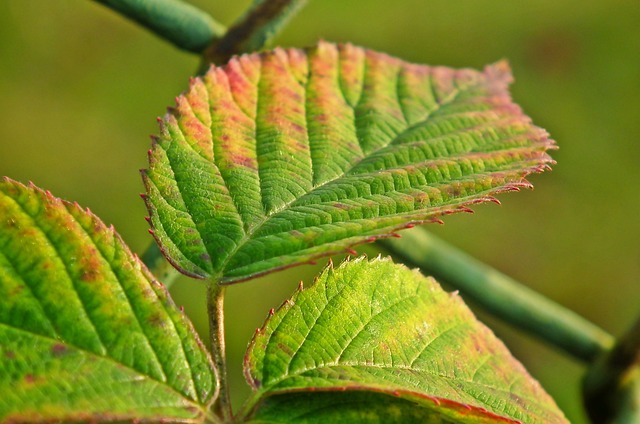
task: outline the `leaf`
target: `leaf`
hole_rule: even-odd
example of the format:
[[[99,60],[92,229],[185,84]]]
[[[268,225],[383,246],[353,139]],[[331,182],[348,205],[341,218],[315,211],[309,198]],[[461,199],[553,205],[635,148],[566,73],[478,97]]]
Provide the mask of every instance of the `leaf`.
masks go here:
[[[447,417],[427,408],[416,407],[415,403],[405,399],[372,392],[351,392],[347,393],[317,392],[300,392],[273,396],[266,398],[254,417],[245,422],[253,424],[315,423],[320,424],[329,423],[390,424],[413,424],[417,423],[424,424],[455,423]]]
[[[149,153],[149,169],[143,171],[152,231],[166,257],[184,274],[231,283],[340,252],[354,245],[389,236],[400,229],[435,220],[443,214],[468,210],[467,205],[494,200],[492,194],[531,186],[524,178],[528,173],[541,171],[552,161],[545,151],[554,146],[545,131],[534,126],[511,100],[507,90],[511,77],[506,63],[489,66],[482,72],[410,64],[383,54],[348,45],[321,44],[310,50],[287,49],[236,57],[223,67],[212,67],[204,77],[192,80],[188,91],[177,98],[177,106],[161,119],[161,132]]]
[[[187,318],[174,305],[166,290],[128,249],[112,227],[107,227],[89,211],[56,198],[31,185],[27,187],[6,178],[0,181],[0,423],[76,421],[102,422],[106,421],[201,422],[217,391],[215,371],[210,359]]]
[[[355,418],[359,412],[364,418],[352,422],[378,422],[375,416],[369,417],[361,411],[373,410],[385,414],[396,414],[411,423],[411,416],[429,416],[436,422],[476,423],[485,422],[567,423],[562,413],[540,386],[510,354],[506,348],[485,326],[478,322],[456,293],[445,293],[434,280],[384,258],[369,262],[361,258],[334,269],[329,265],[312,287],[297,292],[268,318],[263,328],[257,331],[245,358],[245,376],[255,392],[243,410],[246,417],[261,422],[316,422],[309,417],[318,413],[331,417],[334,412],[348,410]],[[279,414],[292,419],[279,421],[274,418]],[[285,395],[300,392],[305,394],[290,398]],[[316,399],[315,392],[329,393]]]

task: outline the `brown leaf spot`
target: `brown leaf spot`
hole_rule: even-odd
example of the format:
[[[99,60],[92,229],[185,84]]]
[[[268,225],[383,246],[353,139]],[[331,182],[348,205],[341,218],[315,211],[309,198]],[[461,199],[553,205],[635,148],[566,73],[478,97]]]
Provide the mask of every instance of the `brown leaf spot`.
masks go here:
[[[99,279],[100,274],[101,262],[98,254],[96,248],[89,248],[82,252],[79,263],[80,267],[79,275],[81,280],[87,282],[93,282]]]
[[[64,345],[60,343],[55,343],[51,348],[51,354],[55,357],[59,357],[64,355],[68,353],[68,348]]]
[[[284,344],[280,343],[278,343],[278,348],[287,355],[289,356],[293,354],[293,352],[290,348],[290,347]]]
[[[291,126],[292,129],[297,132],[302,133],[306,133],[306,128],[296,123],[292,123]]]
[[[232,155],[230,158],[232,162],[239,165],[253,170],[257,170],[257,166],[255,160],[252,158],[247,156],[237,155]]]
[[[166,323],[161,314],[156,313],[156,314],[151,315],[148,319],[149,324],[154,327],[165,327]]]
[[[38,378],[32,374],[26,374],[23,379],[26,384],[33,384],[37,382]]]

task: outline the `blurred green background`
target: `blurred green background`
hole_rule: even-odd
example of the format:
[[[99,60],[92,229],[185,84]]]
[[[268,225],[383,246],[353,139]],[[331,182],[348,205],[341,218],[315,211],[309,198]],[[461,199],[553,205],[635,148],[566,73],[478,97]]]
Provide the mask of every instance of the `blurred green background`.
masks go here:
[[[537,190],[501,196],[503,207],[479,205],[474,215],[448,217],[444,226],[432,226],[433,232],[617,334],[625,330],[640,312],[640,121],[640,2],[636,0],[533,0],[525,2],[509,0],[406,0],[393,3],[381,0],[313,0],[276,41],[285,46],[309,46],[318,40],[349,41],[415,62],[477,68],[506,57],[511,63],[517,81],[513,88],[514,100],[559,142],[554,171],[530,178]],[[156,119],[183,89],[199,64],[197,57],[180,51],[105,8],[89,0],[0,0],[0,174],[25,182],[29,180],[63,198],[78,201],[115,226],[134,251],[141,253],[150,242],[143,203],[137,196],[143,189],[137,169],[145,167],[150,134],[156,132]],[[241,356],[251,335],[271,307],[277,307],[301,279],[309,283],[318,268],[302,267],[228,289],[227,321],[233,392],[237,403],[247,392],[240,371]],[[557,402],[573,423],[587,422],[580,406],[579,389],[584,365],[480,313]],[[177,303],[186,307],[202,334],[206,334],[205,300],[201,281],[180,279],[171,289]],[[193,1],[224,24],[230,24],[248,5],[250,1]]]

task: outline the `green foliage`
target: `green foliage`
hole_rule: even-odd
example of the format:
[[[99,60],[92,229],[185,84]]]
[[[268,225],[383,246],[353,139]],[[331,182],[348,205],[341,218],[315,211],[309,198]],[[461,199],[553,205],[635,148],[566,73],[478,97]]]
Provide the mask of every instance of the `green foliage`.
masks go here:
[[[216,371],[185,316],[177,310],[168,295],[114,232],[88,211],[41,190],[6,179],[0,185],[0,341],[0,420],[8,422],[147,420],[169,422],[203,422],[216,392]],[[310,289],[300,290],[270,317],[251,343],[245,362],[245,372],[254,392],[237,421],[292,423],[344,419],[354,422],[486,422],[566,422],[553,402],[485,326],[476,321],[457,295],[444,293],[436,282],[384,258],[369,262],[361,258],[336,268],[328,267]]]
[[[531,186],[524,177],[553,163],[546,151],[556,146],[509,98],[509,67],[501,62],[479,71],[411,64],[361,47],[323,43],[311,49],[281,49],[236,57],[196,79],[161,121],[161,131],[149,153],[149,169],[143,171],[152,231],[162,252],[177,269],[193,277],[207,279],[212,361],[185,316],[175,307],[168,294],[115,233],[91,213],[39,189],[5,179],[0,182],[0,422],[241,422],[262,423],[379,422],[474,423],[486,422],[559,423],[568,422],[553,401],[488,329],[477,321],[456,293],[443,292],[435,281],[385,259],[349,261],[335,270],[331,264],[308,290],[301,288],[268,318],[251,343],[245,359],[245,374],[253,392],[237,416],[232,415],[226,373],[222,286],[347,250],[354,245],[396,235],[395,231],[468,209],[468,205],[495,200],[494,194]],[[619,419],[634,422],[638,412],[638,328],[613,344],[611,336],[596,327],[437,243],[426,250],[422,242],[389,243],[396,256],[459,282],[470,283],[492,309],[523,328],[532,328],[576,356],[590,361],[602,355],[587,377],[584,390],[593,420]],[[203,64],[225,62],[234,54],[261,49],[307,1],[303,0],[258,0],[229,30],[183,0],[95,0],[126,15],[185,50],[199,53]],[[145,252],[145,261],[157,267],[158,249]],[[171,276],[160,265],[155,275]]]
[[[443,214],[466,210],[466,205],[493,200],[492,194],[529,185],[523,177],[543,169],[552,161],[544,151],[554,146],[546,132],[532,125],[506,91],[512,78],[505,63],[488,66],[483,72],[410,64],[383,54],[348,45],[321,44],[309,50],[283,49],[233,58],[224,68],[212,67],[204,77],[193,80],[187,93],[177,98],[177,106],[161,120],[161,133],[149,154],[150,168],[143,173],[153,233],[167,258],[186,275],[231,283],[347,250],[353,245],[392,235],[395,231],[415,224],[433,221]]]
[[[384,259],[369,262],[361,258],[324,271],[312,287],[296,292],[279,310],[269,317],[264,327],[257,332],[245,359],[245,376],[255,391],[249,402],[249,407],[268,396],[302,391],[335,393],[322,396],[316,401],[313,394],[304,396],[305,401],[279,400],[267,405],[264,416],[259,406],[255,416],[258,421],[275,415],[281,417],[281,422],[306,422],[299,418],[315,410],[331,414],[341,414],[340,408],[352,408],[355,416],[361,415],[364,422],[370,422],[366,411],[382,409],[383,414],[397,415],[408,421],[418,416],[429,417],[428,422],[494,422],[559,423],[567,422],[552,400],[526,372],[490,330],[476,320],[457,294],[444,292],[434,280]],[[345,399],[351,399],[352,391],[368,391],[374,394],[360,396],[351,404],[344,405]],[[335,410],[330,405],[334,402],[340,407]],[[380,394],[389,395],[384,400]],[[351,422],[362,422],[354,418]]]
[[[41,190],[6,179],[0,182],[0,422],[24,422],[137,420],[175,422],[202,421],[216,393],[216,378],[208,353],[201,344],[188,319],[174,305],[164,287],[156,281],[116,234],[91,213],[75,204],[64,202]]]

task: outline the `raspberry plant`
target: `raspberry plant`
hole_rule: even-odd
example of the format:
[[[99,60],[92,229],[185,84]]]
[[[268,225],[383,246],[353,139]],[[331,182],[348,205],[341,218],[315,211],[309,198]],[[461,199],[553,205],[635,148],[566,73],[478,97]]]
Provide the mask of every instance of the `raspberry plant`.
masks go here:
[[[524,177],[549,168],[555,143],[513,103],[507,89],[512,80],[507,63],[490,64],[482,71],[412,64],[362,47],[324,42],[308,48],[279,48],[257,52],[305,2],[293,0],[260,0],[228,31],[203,12],[176,0],[99,0],[179,46],[202,56],[202,70],[163,118],[149,153],[149,167],[142,171],[153,244],[139,261],[115,232],[87,209],[6,177],[0,184],[0,415],[2,422],[240,422],[263,423],[333,422],[494,422],[561,423],[568,421],[549,396],[486,326],[477,321],[457,293],[444,292],[436,281],[388,258],[352,258],[335,267],[331,262],[308,288],[303,285],[270,314],[249,345],[243,369],[253,392],[237,412],[231,410],[226,369],[223,305],[226,287],[262,275],[352,250],[357,244],[379,242],[396,260],[431,273],[455,286],[500,317],[595,365],[584,380],[587,406],[594,421],[634,422],[638,416],[637,327],[617,342],[594,325],[442,243],[419,227],[400,239],[398,231],[431,222],[483,202],[498,202],[495,195],[532,186]],[[168,271],[165,259],[178,271],[207,285],[211,343],[206,349],[184,314],[175,306],[157,273],[169,284],[175,271]]]

